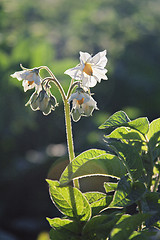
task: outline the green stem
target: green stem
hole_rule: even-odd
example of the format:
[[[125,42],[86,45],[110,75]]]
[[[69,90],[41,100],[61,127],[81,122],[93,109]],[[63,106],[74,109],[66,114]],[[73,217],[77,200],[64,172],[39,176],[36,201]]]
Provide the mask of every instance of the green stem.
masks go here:
[[[57,79],[52,77],[47,77],[43,79],[43,82],[48,81],[49,82],[50,81],[54,82],[54,83],[57,87],[59,90],[60,91],[63,102],[65,102],[66,98],[65,92],[64,91],[61,85]]]
[[[67,98],[64,103],[65,118],[66,126],[66,128],[67,142],[68,148],[69,158],[70,164],[75,157],[74,148],[73,142],[72,131],[71,121],[70,112],[70,105],[67,100]],[[79,183],[78,179],[74,179],[73,181],[74,187],[79,188]]]
[[[73,80],[72,80],[67,94],[67,98],[68,100],[74,88],[78,85],[78,86],[81,84],[79,83],[81,82],[77,81],[73,83]]]
[[[43,80],[44,81],[53,81],[54,83],[58,88],[61,94],[64,105],[65,119],[66,128],[67,142],[69,157],[70,164],[75,157],[73,141],[72,132],[71,120],[70,113],[70,105],[63,89],[60,83],[56,78],[52,72],[48,67],[44,66],[41,68],[47,70],[51,77],[48,77]],[[73,182],[74,187],[79,188],[79,183],[78,179],[74,179]],[[73,89],[72,85],[76,86],[73,84],[73,80],[71,80],[71,82],[68,93],[70,94],[72,89]],[[68,94],[67,95],[68,97]]]

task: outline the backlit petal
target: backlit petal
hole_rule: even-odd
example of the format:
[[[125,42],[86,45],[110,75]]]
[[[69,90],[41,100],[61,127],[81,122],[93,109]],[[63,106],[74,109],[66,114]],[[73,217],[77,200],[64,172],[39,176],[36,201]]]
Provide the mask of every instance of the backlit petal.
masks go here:
[[[86,52],[81,52],[80,50],[80,62],[83,63],[87,62],[91,59],[91,55],[90,54]]]
[[[93,87],[97,84],[97,80],[93,77],[95,76],[89,76],[85,74],[85,76],[82,80],[82,82],[83,86],[88,88]]]

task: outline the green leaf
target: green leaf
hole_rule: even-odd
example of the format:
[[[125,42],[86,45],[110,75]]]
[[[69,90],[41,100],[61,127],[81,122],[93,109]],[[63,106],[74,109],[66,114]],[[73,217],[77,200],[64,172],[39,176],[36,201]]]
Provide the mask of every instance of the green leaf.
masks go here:
[[[117,188],[118,183],[108,182],[106,182],[105,181],[104,186],[106,193],[108,193],[116,190]]]
[[[131,215],[133,216],[127,215],[123,215],[122,217],[116,225],[112,231],[111,234],[110,240],[118,240],[122,239],[124,240],[128,240],[130,236],[137,228],[141,223],[147,219],[149,215],[148,214],[144,214],[138,213],[140,214]]]
[[[151,160],[150,153],[148,152],[143,152],[141,156],[143,163],[143,165],[145,169],[147,174],[145,176],[145,182],[148,184],[150,184],[150,181],[152,177],[153,173],[153,164]]]
[[[124,165],[125,165],[127,170],[131,172],[130,173],[133,179],[137,180],[138,178],[142,177],[143,173],[143,165],[142,160],[139,153],[140,153],[141,149],[141,142],[131,142],[126,144],[124,142],[113,139],[107,139],[106,142],[109,147],[112,148],[119,157],[119,158],[123,160]]]
[[[157,159],[158,156],[159,158],[160,154],[160,143],[157,143],[154,149],[152,150],[153,160]]]
[[[149,130],[147,134],[147,139],[148,137],[150,145],[153,149],[154,148],[156,144],[160,141],[160,118],[159,118],[155,120],[150,123],[150,125]]]
[[[133,233],[129,238],[129,240],[143,240],[141,239],[146,240],[151,240],[152,238],[151,237],[155,235],[155,232],[154,232],[150,230],[149,231],[147,230],[143,230],[142,232],[134,231]]]
[[[99,127],[99,129],[109,129],[113,130],[115,128],[120,127],[122,126],[131,128],[136,130],[142,133],[142,134],[146,134],[148,132],[149,128],[149,123],[147,118],[145,117],[139,118],[132,121],[130,120],[125,112],[121,111],[119,111],[114,114]]]
[[[157,119],[151,122],[148,134],[147,133],[147,137],[149,141],[149,147],[150,155],[151,155],[153,159],[152,161],[153,161],[157,159],[158,156],[159,158],[160,152],[160,118]]]
[[[57,230],[65,230],[75,233],[79,234],[80,232],[80,225],[78,223],[68,219],[55,218],[51,219],[50,218],[46,218],[48,221],[51,227]]]
[[[148,194],[147,192],[141,202],[142,207],[142,211],[145,213],[150,212],[152,213],[151,217],[146,221],[146,226],[149,227],[155,223],[160,219],[160,193],[152,192],[148,192]]]
[[[73,233],[64,229],[60,229],[56,230],[55,229],[51,229],[49,234],[50,236],[50,240],[65,240],[63,239],[68,240],[76,240],[74,239],[78,240],[81,240],[81,237],[76,234]]]
[[[77,220],[86,221],[90,218],[91,214],[91,210],[90,206],[88,202],[81,192],[76,188],[70,187],[72,186],[61,187],[58,181],[47,180],[48,184],[49,184],[50,194],[52,200],[56,206],[63,214],[68,216],[69,217],[76,218]]]
[[[97,215],[100,211],[104,209],[109,205],[112,200],[112,196],[106,196],[106,194],[99,192],[86,192],[88,193],[84,193],[84,195],[87,199],[92,209],[92,216],[93,216]]]
[[[125,112],[121,111],[119,111],[115,113],[107,120],[101,125],[100,124],[99,129],[113,128],[117,127],[122,126],[122,124],[126,123],[131,121]]]
[[[120,208],[125,207],[134,203],[140,199],[142,197],[146,190],[144,184],[140,182],[131,182],[130,178],[124,177],[119,181],[118,185],[117,190],[114,195],[113,200],[109,206],[109,208]]]
[[[110,232],[118,220],[120,219],[121,215],[122,214],[113,214],[109,215],[101,215],[93,217],[92,219],[85,224],[84,228],[82,233],[83,239],[90,240],[105,240],[108,236]]]
[[[148,131],[149,129],[149,122],[147,117],[141,117],[143,118],[139,118],[132,121],[127,124],[126,123],[126,128],[128,124],[128,127],[132,128],[136,130],[145,135]]]
[[[154,224],[154,226],[160,230],[160,220],[158,221]]]
[[[144,142],[145,140],[144,136],[136,130],[124,127],[120,127],[118,128],[113,131],[112,132],[111,134],[103,136],[107,139],[108,138],[114,138],[123,140],[134,141],[139,141]]]
[[[77,178],[94,175],[104,175],[111,176],[117,178],[119,178],[123,176],[126,172],[126,170],[122,162],[118,157],[114,155],[108,154],[104,151],[100,150],[91,149],[77,156],[66,168],[62,174],[60,180],[60,184],[63,185],[69,183],[72,179]],[[98,155],[98,153],[102,153],[104,154]]]

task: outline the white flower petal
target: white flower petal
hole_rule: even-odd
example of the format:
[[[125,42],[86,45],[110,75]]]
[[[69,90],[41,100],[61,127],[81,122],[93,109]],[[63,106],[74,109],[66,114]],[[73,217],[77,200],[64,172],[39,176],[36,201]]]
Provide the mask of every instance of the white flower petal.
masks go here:
[[[34,84],[40,85],[41,82],[40,77],[37,73],[34,73],[32,77],[32,80],[36,83]]]
[[[81,115],[77,109],[74,109],[71,114],[72,116],[73,121],[77,122],[78,121],[80,120],[81,116]]]
[[[35,87],[38,92],[41,87],[41,81],[40,77],[38,73],[39,73],[39,70],[35,68],[36,69],[28,70],[27,69],[25,70],[16,72],[10,76],[14,77],[12,78],[16,78],[20,81],[23,80],[23,83],[22,84],[24,88],[25,93],[26,91]]]
[[[81,93],[77,91],[78,92],[73,93],[68,100],[68,102],[72,101],[74,99],[81,100],[83,97],[84,99],[84,97],[83,93]]]
[[[107,80],[108,79],[106,75],[105,74],[107,70],[105,69],[101,70],[97,68],[94,67],[93,70],[93,76],[96,76],[99,80],[100,81],[102,80],[100,79]]]
[[[11,77],[16,78],[20,81],[23,80],[22,76],[22,72],[24,71],[20,71],[18,72],[13,73],[15,74],[11,74]]]
[[[84,104],[90,101],[91,96],[89,94],[85,93],[83,93],[84,97],[84,101],[83,102]]]
[[[91,97],[90,96],[90,100],[87,104],[90,106],[95,107],[93,108],[98,110],[97,106],[97,102]]]
[[[94,76],[88,76],[86,73],[85,76],[82,80],[82,84],[83,86],[88,88],[93,87],[97,84],[97,81]]]
[[[107,71],[107,69],[103,68],[106,66],[107,62],[106,54],[106,50],[103,51],[98,53],[93,57],[88,53],[86,52],[80,52],[80,63],[77,67],[70,69],[69,69],[64,72],[73,78],[73,79],[77,80],[81,80],[82,82],[83,87],[88,88],[93,87],[98,83],[96,82],[101,82],[101,79],[107,80],[108,79],[106,75]]]
[[[98,53],[93,57],[92,58],[90,62],[93,64],[97,65],[103,68],[106,66],[107,62],[106,54],[106,50],[103,51]]]
[[[82,116],[87,116],[85,117],[91,116],[94,109],[94,108],[86,104],[84,105],[83,106],[83,112]]]
[[[79,54],[80,52],[80,60],[81,64],[87,62],[91,59],[91,55],[90,54],[86,52],[81,52],[80,50]]]
[[[63,73],[69,75],[70,77],[77,80],[81,80],[82,78],[82,68],[80,65],[78,66],[67,70]]]
[[[23,80],[22,85],[24,88],[24,92],[26,92],[26,91],[35,87],[35,84],[34,83],[30,84],[32,85],[28,84],[28,80]]]

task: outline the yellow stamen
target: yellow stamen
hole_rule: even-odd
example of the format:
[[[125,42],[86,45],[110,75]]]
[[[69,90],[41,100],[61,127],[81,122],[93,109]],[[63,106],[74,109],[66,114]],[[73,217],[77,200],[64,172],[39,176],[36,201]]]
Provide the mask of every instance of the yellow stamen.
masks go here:
[[[28,81],[28,86],[32,85],[34,82],[35,81]]]
[[[84,72],[88,75],[92,76],[93,75],[93,71],[91,65],[92,64],[86,63],[85,64],[83,71]]]
[[[82,100],[77,100],[77,101],[79,105],[83,104],[84,100],[84,98],[80,99]]]

